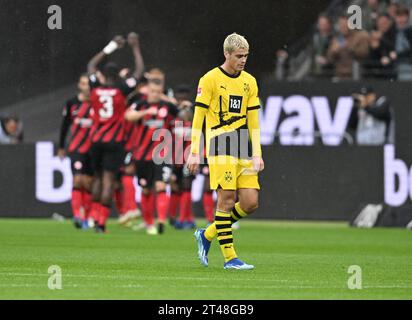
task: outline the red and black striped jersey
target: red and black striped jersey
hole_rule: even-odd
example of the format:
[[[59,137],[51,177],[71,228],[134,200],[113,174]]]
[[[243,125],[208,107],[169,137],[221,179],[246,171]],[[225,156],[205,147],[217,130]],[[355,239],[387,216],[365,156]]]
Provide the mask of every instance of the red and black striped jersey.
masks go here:
[[[178,167],[184,165],[187,159],[190,152],[191,138],[191,133],[192,121],[186,121],[179,119],[175,119],[173,122],[172,133],[173,131],[173,164]]]
[[[163,138],[169,137],[172,138],[171,132],[172,126],[172,121],[176,118],[178,111],[176,106],[168,102],[162,101],[158,103],[149,103],[145,100],[131,106],[134,110],[139,111],[145,110],[151,108],[157,108],[157,115],[147,115],[136,123],[138,129],[136,133],[136,139],[133,144],[133,156],[135,160],[153,161],[155,156],[163,157],[171,152],[172,141],[165,143]],[[159,155],[154,155],[155,149],[160,143],[164,144],[166,147],[162,149]],[[156,136],[161,138],[156,142]]]
[[[126,121],[125,126],[125,134],[124,136],[125,140],[125,145],[124,147],[126,152],[131,152],[136,141],[140,140],[139,139],[139,128],[140,124],[133,122]],[[145,100],[147,98],[145,94],[136,93],[131,99],[129,96],[129,106],[134,109],[137,104],[141,101]]]
[[[116,86],[105,86],[98,83],[95,76],[91,75],[91,102],[94,113],[94,123],[91,133],[92,143],[100,142],[107,143],[113,142],[124,143],[125,123],[124,114],[126,110],[126,101],[127,97],[135,88],[137,83],[134,78],[130,78],[125,81],[120,81]]]
[[[67,151],[70,153],[87,153],[91,147],[91,142],[89,134],[93,123],[93,110],[90,101],[80,101],[77,96],[67,101],[63,111],[63,120],[60,133],[59,145],[60,149],[65,147],[65,142],[68,131],[70,131],[68,142]]]

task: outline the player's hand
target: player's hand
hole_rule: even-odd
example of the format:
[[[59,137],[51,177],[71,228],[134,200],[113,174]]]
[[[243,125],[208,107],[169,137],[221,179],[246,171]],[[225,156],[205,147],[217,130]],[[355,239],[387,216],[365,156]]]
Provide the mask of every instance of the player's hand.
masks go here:
[[[139,46],[139,36],[138,34],[134,32],[130,32],[127,37],[127,42],[130,47],[135,47]]]
[[[200,155],[198,154],[190,153],[190,154],[187,161],[187,167],[189,171],[190,174],[194,175],[198,172],[200,164]]]
[[[64,149],[60,148],[59,148],[57,152],[58,157],[62,160],[66,157],[66,153]]]
[[[254,156],[252,160],[253,165],[253,169],[257,172],[263,171],[264,169],[264,162],[261,156]]]
[[[114,40],[118,45],[118,49],[123,48],[125,44],[126,40],[125,39],[122,35],[117,35],[113,38],[113,42]]]

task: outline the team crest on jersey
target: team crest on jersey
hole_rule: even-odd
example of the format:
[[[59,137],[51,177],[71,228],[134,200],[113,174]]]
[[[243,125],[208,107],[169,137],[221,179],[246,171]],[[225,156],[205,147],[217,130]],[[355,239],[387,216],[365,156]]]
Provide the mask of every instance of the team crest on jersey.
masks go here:
[[[234,113],[240,113],[241,111],[242,101],[243,97],[241,96],[230,95],[229,98],[229,112]]]
[[[248,83],[244,83],[244,91],[245,93],[249,93],[250,89],[250,87]]]
[[[231,182],[233,179],[232,172],[230,171],[226,171],[225,174],[224,178],[226,182]]]
[[[168,109],[166,107],[162,107],[158,112],[158,116],[161,118],[165,118],[168,114]]]
[[[197,92],[197,96],[201,96],[202,92],[202,88],[200,87],[198,87]]]

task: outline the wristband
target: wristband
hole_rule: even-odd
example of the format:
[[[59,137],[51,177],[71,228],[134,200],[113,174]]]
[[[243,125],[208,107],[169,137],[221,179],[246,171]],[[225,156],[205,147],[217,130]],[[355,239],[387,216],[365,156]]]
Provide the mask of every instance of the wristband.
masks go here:
[[[110,41],[108,45],[102,50],[106,55],[109,55],[115,51],[118,47],[118,46],[117,42],[116,42],[112,40],[113,41]]]

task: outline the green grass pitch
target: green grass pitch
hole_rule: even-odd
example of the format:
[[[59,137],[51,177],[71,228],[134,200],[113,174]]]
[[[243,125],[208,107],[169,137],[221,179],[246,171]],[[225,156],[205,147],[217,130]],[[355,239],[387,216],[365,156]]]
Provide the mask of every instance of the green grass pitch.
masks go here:
[[[113,220],[109,226],[109,234],[95,234],[91,231],[79,231],[74,229],[69,221],[0,219],[0,299],[412,299],[412,231],[397,229],[353,229],[342,223],[254,221],[243,221],[240,229],[234,232],[236,249],[240,257],[257,268],[252,271],[225,271],[219,247],[215,242],[211,249],[209,268],[202,267],[197,260],[195,242],[191,231],[178,231],[168,228],[163,236],[150,236],[119,226]],[[362,290],[348,290],[348,267],[355,264],[362,268]],[[50,290],[47,285],[49,277],[48,267],[56,264],[62,269],[62,290]]]

